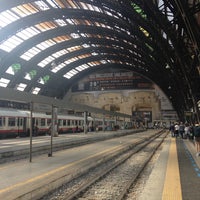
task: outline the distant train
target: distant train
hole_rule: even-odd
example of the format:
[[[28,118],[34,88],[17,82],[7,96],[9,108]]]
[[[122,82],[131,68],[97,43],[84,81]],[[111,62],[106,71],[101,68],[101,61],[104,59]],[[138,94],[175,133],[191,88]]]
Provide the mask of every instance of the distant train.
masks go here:
[[[30,111],[26,111],[10,109],[6,109],[0,108],[0,139],[5,138],[30,136],[31,119],[30,115]],[[59,134],[77,132],[82,132],[84,128],[83,129],[84,123],[84,119],[82,116],[68,115],[57,115],[57,123],[58,129],[57,131]],[[33,135],[44,135],[49,134],[51,123],[51,116],[44,113],[33,113],[32,118],[32,125]],[[103,119],[94,119],[88,116],[87,119],[87,126],[89,131],[96,130],[96,126],[100,130],[102,130],[104,125],[106,130],[112,130],[116,127],[116,121],[111,119],[106,119],[103,126]],[[119,127],[121,125],[117,125]]]

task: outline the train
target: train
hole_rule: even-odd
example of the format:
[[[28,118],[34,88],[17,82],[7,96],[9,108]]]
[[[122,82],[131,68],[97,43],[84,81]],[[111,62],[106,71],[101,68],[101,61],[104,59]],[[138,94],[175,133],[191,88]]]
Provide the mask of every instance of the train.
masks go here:
[[[0,108],[0,139],[11,138],[21,137],[25,137],[30,136],[31,125],[32,127],[32,136],[40,136],[50,134],[51,128],[51,121],[52,119],[51,114],[42,113],[38,113],[32,112],[32,125],[31,122],[31,115],[30,111]],[[59,114],[58,113],[56,122],[57,130],[58,134],[72,133],[76,132],[80,132],[84,131],[84,117],[82,116]],[[120,128],[121,124],[116,124],[116,120],[110,119],[105,119],[104,123],[102,119],[94,118],[88,115],[87,120],[87,125],[88,131],[103,130],[101,129],[108,130],[113,130],[117,128]]]

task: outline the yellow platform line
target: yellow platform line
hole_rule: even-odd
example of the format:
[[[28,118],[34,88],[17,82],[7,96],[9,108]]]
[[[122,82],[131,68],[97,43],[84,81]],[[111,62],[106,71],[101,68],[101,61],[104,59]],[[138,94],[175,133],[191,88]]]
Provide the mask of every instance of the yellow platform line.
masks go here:
[[[169,155],[167,167],[166,175],[163,192],[162,196],[162,200],[182,200],[182,193],[181,188],[180,177],[178,161],[177,150],[176,144],[176,140],[175,138],[171,138],[171,143],[169,151]]]

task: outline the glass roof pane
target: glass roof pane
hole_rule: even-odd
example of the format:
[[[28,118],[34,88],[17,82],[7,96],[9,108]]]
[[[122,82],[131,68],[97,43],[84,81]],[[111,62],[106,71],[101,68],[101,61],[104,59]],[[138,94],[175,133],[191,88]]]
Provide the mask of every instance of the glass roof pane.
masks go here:
[[[27,61],[34,57],[36,55],[40,52],[41,52],[41,50],[35,47],[32,48],[20,56],[20,58],[21,58]]]
[[[74,25],[74,23],[73,19],[66,19],[66,20],[69,24]]]
[[[35,27],[31,26],[33,27],[29,27],[21,31],[16,34],[18,36],[24,40],[26,40],[40,33],[40,31],[38,31]]]
[[[71,33],[70,36],[75,39],[78,38],[80,38],[80,35],[76,33]]]
[[[55,24],[47,22],[42,22],[44,23],[36,24],[35,27],[41,31],[42,32],[43,32],[54,29],[57,27]]]
[[[20,91],[24,91],[27,85],[28,84],[21,83],[17,85],[16,88],[16,89]]]
[[[143,8],[140,8],[137,4],[133,3],[132,4],[132,5],[135,11],[139,14],[144,18],[146,19],[147,16],[146,15],[142,9]]]
[[[24,78],[27,80],[31,80],[31,78],[29,74],[30,73],[27,73]]]
[[[68,79],[69,79],[78,73],[90,67],[92,67],[102,64],[106,64],[107,62],[106,60],[105,62],[99,61],[92,61],[94,62],[90,62],[86,64],[81,65],[77,67],[76,68],[69,71],[65,74],[62,76],[64,77]]]
[[[15,21],[19,19],[19,17],[9,10],[7,10],[0,13],[0,20],[1,18],[0,23],[0,28],[2,28]]]
[[[22,17],[26,17],[27,16],[35,13],[39,11],[37,9],[33,9],[32,6],[30,10],[32,10],[34,11],[29,11],[29,9],[25,8],[27,7],[25,6],[29,4],[24,4],[16,7],[13,7],[11,10],[15,13],[22,18]]]
[[[55,21],[58,25],[62,27],[62,26],[66,26],[68,24],[62,19],[56,19]]]
[[[65,49],[64,49],[62,50],[61,50],[51,55],[54,57],[57,58],[68,53],[69,52]]]
[[[31,80],[37,75],[37,71],[35,70],[31,70],[28,74],[27,72],[24,78],[27,80]]]
[[[38,83],[43,84],[43,85],[47,83],[49,81],[50,77],[51,76],[47,75],[43,77],[41,77],[39,78]]]
[[[68,1],[67,1],[71,8],[76,9],[78,8],[77,4],[74,4],[76,3],[70,0]]]
[[[54,73],[58,72],[58,71],[66,66],[66,64],[64,63],[60,63],[62,64],[57,65],[50,70]]]
[[[7,73],[11,75],[14,75],[14,72],[11,66],[6,70],[6,74]]]
[[[1,49],[8,52],[12,51],[14,48],[23,42],[23,40],[18,37],[14,35],[14,36],[11,37],[0,45],[0,49]]]
[[[56,59],[52,56],[49,56],[43,60],[39,63],[38,62],[38,66],[43,68],[44,67],[54,60]]]
[[[60,8],[60,7],[56,1],[52,0],[45,0],[54,8]]]
[[[21,65],[18,63],[14,63],[16,64],[12,64],[7,70],[6,73],[11,74],[9,75],[14,75],[21,69]]]
[[[74,75],[78,73],[78,71],[74,69],[71,70],[64,75],[63,77],[65,77],[69,79],[74,76]]]
[[[43,22],[45,23],[41,23],[34,26],[37,28],[32,27],[28,27],[28,28],[22,31],[17,33],[15,37],[15,35],[11,37],[5,41],[0,45],[0,49],[1,49],[5,51],[9,52],[19,45],[20,44],[26,40],[40,33],[41,31],[44,32],[57,27],[54,23],[47,22]],[[20,37],[17,37],[18,36]]]
[[[68,35],[62,35],[64,36],[59,36],[52,39],[58,43],[70,40],[71,39],[73,39]]]
[[[0,87],[7,87],[8,83],[9,85],[10,80],[3,78],[1,78],[0,81]]]
[[[68,51],[71,52],[82,49],[82,47],[80,46],[75,46],[67,48]]]
[[[38,94],[41,89],[39,87],[35,87],[34,89],[33,87],[32,94]]]
[[[90,67],[86,64],[83,64],[83,65],[76,67],[76,70],[80,71],[79,72],[84,70]]]
[[[39,10],[39,9],[32,4],[30,3],[26,4],[24,4],[17,6],[18,10],[21,10],[19,11],[23,12],[23,16],[20,17],[23,17],[34,14],[40,11]],[[17,11],[16,14],[19,14]],[[13,11],[13,8],[12,9]]]
[[[36,45],[36,47],[42,50],[44,50],[56,44],[57,43],[52,40],[46,40],[46,41],[39,43],[41,44]]]
[[[88,10],[89,9],[87,5],[88,4],[86,4],[82,2],[79,3],[83,9]]]
[[[40,9],[41,10],[45,11],[46,10],[50,9],[50,7],[43,1],[35,1],[34,4],[36,4]]]

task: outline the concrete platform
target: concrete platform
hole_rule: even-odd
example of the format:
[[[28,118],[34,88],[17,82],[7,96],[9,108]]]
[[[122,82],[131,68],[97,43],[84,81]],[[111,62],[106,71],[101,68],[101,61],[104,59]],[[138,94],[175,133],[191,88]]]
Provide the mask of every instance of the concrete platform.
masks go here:
[[[199,190],[200,182],[200,157],[196,157],[196,152],[194,142],[187,139],[176,138],[171,138],[169,134],[169,136],[166,140],[162,150],[158,159],[147,182],[143,192],[138,199],[141,200],[200,200],[200,188]]]
[[[114,137],[118,137],[138,132],[141,132],[145,130],[143,129],[133,129],[131,130],[106,131],[90,132],[86,133],[88,134],[82,133],[81,133],[60,134],[59,137],[53,137],[52,140],[52,148],[51,145],[51,136],[47,136],[33,137],[32,140],[31,156],[30,153],[30,139],[28,138],[16,138],[12,139],[0,140],[0,164],[3,163],[24,158],[34,157],[43,154],[49,154],[52,150],[53,152],[74,147],[82,145],[87,144],[93,143],[97,141],[101,141],[109,139]]]
[[[37,195],[38,190],[52,191],[54,186],[60,184],[64,181],[70,180],[78,172],[80,173],[87,169],[87,163],[94,163],[98,161],[93,159],[97,154],[101,159],[101,154],[109,149],[114,149],[125,142],[127,141],[121,137],[115,137],[114,141],[105,140],[101,142],[97,142],[94,144],[90,144],[74,148],[56,152],[49,158],[45,155],[34,158],[32,163],[29,163],[28,160],[23,160],[11,163],[3,164],[0,165],[0,199],[4,200],[25,199],[25,200],[34,199],[34,200],[40,198]],[[200,191],[199,187],[200,183],[200,157],[196,157],[195,147],[192,141],[179,138],[175,139],[168,135],[163,145],[159,156],[156,162],[142,194],[140,195],[139,200],[182,200],[200,200]],[[144,134],[149,134],[157,130],[149,130]],[[58,178],[62,176],[62,180]],[[53,187],[50,183],[54,183]]]

